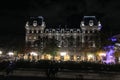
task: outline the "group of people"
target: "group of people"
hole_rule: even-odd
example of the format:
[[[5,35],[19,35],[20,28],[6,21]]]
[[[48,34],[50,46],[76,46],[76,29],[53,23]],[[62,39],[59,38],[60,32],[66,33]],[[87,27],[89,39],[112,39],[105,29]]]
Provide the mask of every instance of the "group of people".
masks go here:
[[[6,75],[10,75],[8,74],[13,73],[15,66],[14,62],[13,61],[9,61],[6,67]]]
[[[59,69],[57,64],[54,62],[50,62],[50,63],[46,71],[46,75],[49,80],[55,80],[56,79],[56,75]]]

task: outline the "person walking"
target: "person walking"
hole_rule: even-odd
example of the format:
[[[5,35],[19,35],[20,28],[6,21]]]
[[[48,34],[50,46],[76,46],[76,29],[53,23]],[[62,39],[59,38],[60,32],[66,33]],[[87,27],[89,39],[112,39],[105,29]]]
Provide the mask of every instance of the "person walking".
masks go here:
[[[10,60],[6,69],[6,75],[10,75],[8,74],[13,73],[14,67],[14,63],[11,61]]]

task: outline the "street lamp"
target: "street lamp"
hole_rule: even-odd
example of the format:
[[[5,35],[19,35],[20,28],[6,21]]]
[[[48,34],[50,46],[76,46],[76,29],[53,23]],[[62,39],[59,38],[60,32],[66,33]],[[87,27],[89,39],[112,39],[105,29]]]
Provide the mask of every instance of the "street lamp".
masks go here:
[[[88,54],[87,58],[88,56],[88,60],[92,60],[90,59],[94,60],[95,56],[92,54]]]
[[[30,55],[32,56],[32,60],[37,60],[37,58],[38,54],[35,52],[31,52]]]
[[[15,54],[13,52],[9,52],[8,54],[9,56],[13,56]]]
[[[64,60],[64,56],[66,55],[66,52],[60,52],[61,60]]]
[[[66,52],[61,52],[60,54],[61,56],[65,56],[66,54]]]
[[[29,53],[33,56],[37,56],[39,55],[35,52],[34,52]]]
[[[100,57],[105,56],[106,56],[106,53],[99,53],[99,55]]]

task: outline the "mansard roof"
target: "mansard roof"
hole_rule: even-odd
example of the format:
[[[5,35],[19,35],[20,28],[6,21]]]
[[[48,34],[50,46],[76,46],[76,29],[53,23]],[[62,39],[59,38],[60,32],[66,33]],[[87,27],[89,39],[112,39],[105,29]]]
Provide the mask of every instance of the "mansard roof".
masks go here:
[[[61,30],[61,29],[68,30],[69,31],[70,29],[74,29],[74,30],[80,29],[81,30],[81,28],[79,24],[73,25],[73,24],[68,24],[66,25],[66,24],[56,24],[56,25],[54,25],[52,24],[51,26],[50,24],[46,24],[45,29],[49,29],[50,30],[50,29]],[[94,23],[94,25],[98,25],[98,22],[95,16],[84,16],[82,20],[80,20],[80,23],[81,21],[84,21],[84,23],[85,25],[89,25],[89,22],[92,20],[93,23]],[[28,20],[28,25],[33,25],[33,22],[36,21],[37,22],[37,25],[41,25],[44,20],[44,18],[41,16],[30,17],[30,19]],[[46,22],[47,23],[47,22]]]
[[[29,25],[33,25],[33,22],[36,21],[37,21],[37,24],[40,25],[43,23],[41,22],[45,19],[41,16],[33,16],[35,17],[30,17],[28,21],[29,23]]]
[[[75,30],[80,29],[80,25],[79,27],[66,25],[54,25],[56,26],[52,25],[47,25],[45,29],[50,29],[48,30],[56,29],[54,30],[58,31],[62,29],[66,30],[64,31],[70,31],[68,30],[73,29],[75,32]]]
[[[95,26],[96,24],[97,26],[98,22],[95,16],[84,16],[83,19],[85,25],[89,25],[89,21],[91,21],[92,20]]]

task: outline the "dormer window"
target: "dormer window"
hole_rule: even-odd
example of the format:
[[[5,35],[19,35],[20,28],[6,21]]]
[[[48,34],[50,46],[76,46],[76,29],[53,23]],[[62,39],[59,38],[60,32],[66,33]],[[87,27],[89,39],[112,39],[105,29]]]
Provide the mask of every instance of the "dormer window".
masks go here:
[[[55,33],[55,31],[52,32]]]
[[[52,29],[52,33],[55,33],[55,29]]]
[[[101,24],[99,20],[98,22],[98,26],[101,26]]]
[[[82,26],[85,26],[83,20],[81,23]]]
[[[27,26],[29,26],[29,22],[27,20],[26,25]]]
[[[33,21],[33,26],[37,26],[37,21],[35,21],[37,20]]]
[[[39,33],[41,33],[40,29],[38,32]]]
[[[42,21],[42,25],[40,26],[45,26],[45,23],[46,22]]]
[[[93,26],[93,20],[90,20],[89,22],[89,26]]]

